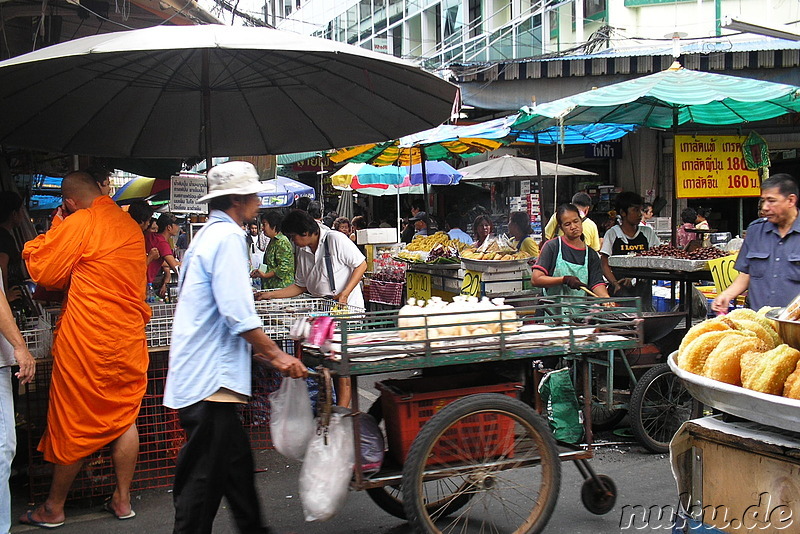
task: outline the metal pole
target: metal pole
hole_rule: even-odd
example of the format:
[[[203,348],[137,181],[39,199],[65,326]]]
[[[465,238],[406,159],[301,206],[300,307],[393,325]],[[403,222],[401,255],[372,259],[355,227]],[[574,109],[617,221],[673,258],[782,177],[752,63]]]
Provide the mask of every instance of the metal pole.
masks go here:
[[[674,245],[676,241],[678,213],[677,198],[677,186],[676,179],[675,164],[677,153],[676,137],[678,128],[678,108],[673,106],[673,123],[672,127],[673,151],[673,168],[672,189],[671,228],[671,241]]]
[[[540,145],[538,139],[538,134],[534,132],[534,140],[536,148],[536,155],[537,177],[539,192],[538,194],[539,198],[539,220],[542,231],[542,242],[545,240],[544,229],[546,223],[544,222],[543,211],[545,207],[544,203],[543,188],[543,182],[541,174],[541,166]]]
[[[425,155],[423,147],[419,147],[420,153],[420,161],[421,171],[423,183],[423,189],[425,209],[426,213],[430,216],[430,208],[428,188],[427,174],[426,169],[426,162]]]
[[[211,138],[211,107],[210,96],[209,73],[209,50],[205,48],[202,52],[202,68],[201,77],[203,108],[202,126],[204,142],[204,154],[206,161],[206,172],[208,173],[212,165]]]

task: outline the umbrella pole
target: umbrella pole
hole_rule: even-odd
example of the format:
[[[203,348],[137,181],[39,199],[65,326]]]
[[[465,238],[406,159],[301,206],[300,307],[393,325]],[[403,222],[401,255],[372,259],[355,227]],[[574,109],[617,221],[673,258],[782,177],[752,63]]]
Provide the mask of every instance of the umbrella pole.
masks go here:
[[[209,76],[209,50],[205,48],[202,52],[202,67],[201,78],[203,106],[203,125],[202,125],[204,140],[204,150],[206,158],[206,174],[210,171],[212,165],[210,112],[211,110]]]
[[[539,219],[542,233],[541,240],[542,244],[546,241],[545,230],[545,223],[543,213],[545,208],[543,192],[543,182],[541,172],[541,164],[540,145],[538,139],[538,134],[534,134],[534,140],[536,148],[536,161],[537,173],[539,205]]]
[[[420,161],[423,184],[423,189],[425,209],[426,213],[430,214],[430,208],[428,188],[427,174],[426,169],[426,162],[424,150],[421,146],[420,148]]]
[[[673,165],[672,194],[671,223],[671,241],[674,245],[676,242],[677,226],[678,214],[677,199],[676,174],[675,165]],[[676,161],[677,148],[675,140],[676,138],[678,127],[678,108],[673,105],[673,123],[672,127],[673,139],[673,161]]]

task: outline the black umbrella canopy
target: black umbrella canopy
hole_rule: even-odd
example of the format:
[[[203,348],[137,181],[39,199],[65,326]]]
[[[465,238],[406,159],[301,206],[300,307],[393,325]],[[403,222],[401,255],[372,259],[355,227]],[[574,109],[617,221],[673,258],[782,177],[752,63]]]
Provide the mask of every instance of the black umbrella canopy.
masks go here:
[[[143,157],[150,158],[277,154],[339,147],[392,139],[440,124],[451,116],[457,87],[405,61],[341,43],[271,29],[208,25],[187,27],[165,26],[93,36],[67,42],[0,62],[0,144],[65,153],[113,157]]]

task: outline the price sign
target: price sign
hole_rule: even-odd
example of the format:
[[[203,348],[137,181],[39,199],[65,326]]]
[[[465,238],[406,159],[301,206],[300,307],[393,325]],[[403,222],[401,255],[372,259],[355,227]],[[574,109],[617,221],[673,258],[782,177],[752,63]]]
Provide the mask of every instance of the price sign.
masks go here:
[[[740,273],[733,268],[739,253],[708,261],[709,267],[718,294],[728,288]]]
[[[468,270],[465,273],[461,288],[461,294],[464,295],[479,297],[481,296],[481,285],[482,277],[481,272],[477,272]]]
[[[427,274],[412,272],[406,272],[407,293],[407,297],[419,300],[429,300],[431,296],[431,276]]]

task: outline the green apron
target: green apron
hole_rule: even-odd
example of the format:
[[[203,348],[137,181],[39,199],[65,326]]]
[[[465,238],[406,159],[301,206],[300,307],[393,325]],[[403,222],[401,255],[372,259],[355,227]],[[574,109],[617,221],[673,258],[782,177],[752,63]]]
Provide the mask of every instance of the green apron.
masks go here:
[[[588,261],[588,244],[585,250],[585,259],[582,265],[575,264],[568,262],[563,258],[562,251],[562,240],[560,236],[558,239],[558,253],[553,272],[551,276],[555,277],[566,276],[575,276],[583,282],[587,284],[589,280]],[[544,294],[550,296],[558,295],[575,296],[586,296],[586,293],[579,289],[572,289],[562,283],[561,285],[544,288]],[[574,315],[579,313],[582,307],[565,306],[563,310],[554,310],[554,313]]]

